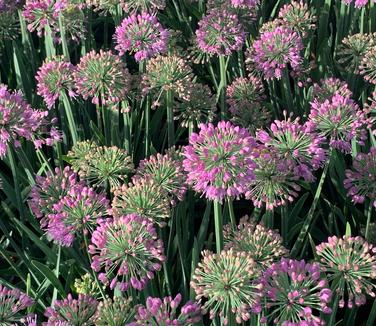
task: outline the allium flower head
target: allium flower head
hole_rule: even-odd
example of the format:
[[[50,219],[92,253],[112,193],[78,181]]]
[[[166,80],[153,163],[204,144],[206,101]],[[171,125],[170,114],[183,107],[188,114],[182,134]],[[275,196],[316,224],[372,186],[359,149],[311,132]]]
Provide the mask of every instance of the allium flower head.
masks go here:
[[[36,183],[32,188],[30,194],[29,205],[33,213],[37,218],[41,218],[41,227],[44,228],[48,225],[48,216],[54,212],[54,205],[59,202],[59,200],[67,195],[69,190],[78,184],[82,184],[77,179],[77,174],[72,171],[69,166],[62,170],[59,168],[55,169],[54,173],[48,172],[46,177],[36,175]]]
[[[295,72],[298,73],[302,66],[302,60],[301,52],[303,49],[303,45],[302,40],[298,33],[291,29],[282,26],[278,26],[274,30],[265,32],[260,35],[260,38],[253,43],[253,47],[251,52],[252,60],[255,64],[256,68],[262,72],[266,79],[281,78],[284,70],[290,68]]]
[[[132,13],[138,12],[142,11],[153,12],[157,10],[163,10],[166,5],[166,0],[86,0],[86,3],[90,6],[94,6],[94,11],[101,11],[105,13],[109,12],[112,13],[116,12],[117,7],[119,4],[125,12]]]
[[[183,163],[184,169],[188,174],[187,183],[192,186],[194,190],[205,195],[208,199],[221,201],[227,197],[235,198],[239,197],[247,191],[250,184],[254,179],[254,165],[252,150],[255,145],[255,140],[251,137],[246,129],[234,126],[230,122],[220,121],[216,127],[210,123],[206,125],[201,124],[199,134],[193,132],[189,140],[189,145],[185,146],[183,155],[185,156]]]
[[[120,59],[120,58],[109,51],[100,50],[99,54],[93,50],[81,58],[81,59],[74,74],[77,92],[86,100],[92,97],[92,103],[105,105],[118,103],[125,98],[130,86],[130,75],[125,65]]]
[[[334,286],[338,296],[340,297],[339,306],[344,308],[345,300],[345,295],[348,299],[347,306],[352,309],[354,302],[357,307],[366,303],[366,295],[370,295],[374,298],[376,295],[375,286],[372,281],[376,279],[376,248],[372,245],[368,243],[361,237],[353,237],[345,236],[341,239],[334,236],[328,238],[327,242],[319,244],[316,248],[316,252],[319,257],[322,268],[326,273]]]
[[[17,289],[11,289],[4,286],[0,284],[0,325],[14,325],[26,316],[26,312],[21,312],[28,307],[33,306],[34,302],[31,298]]]
[[[360,66],[360,72],[363,76],[366,81],[373,84],[376,84],[376,45],[374,45],[367,51],[362,60]]]
[[[111,190],[117,188],[128,179],[128,175],[133,172],[134,168],[132,160],[126,151],[115,146],[108,147],[106,146],[99,146],[93,142],[89,141],[84,141],[80,142],[77,142],[68,153],[67,157],[74,171],[78,172],[79,176],[95,187],[105,187],[109,186]]]
[[[185,181],[185,176],[182,165],[180,154],[172,150],[163,155],[159,153],[154,156],[150,156],[149,158],[141,161],[134,177],[134,180],[147,179],[152,179],[157,184],[163,188],[172,199],[176,198],[180,201],[183,201],[187,188]]]
[[[20,32],[19,21],[18,16],[16,11],[8,10],[4,10],[2,11],[0,7],[0,49],[4,45],[4,41],[11,40],[13,40],[17,38]]]
[[[234,51],[240,50],[242,47],[244,42],[245,36],[244,30],[238,20],[237,15],[225,9],[219,9],[217,10],[213,9],[209,14],[203,17],[201,21],[199,21],[199,27],[196,31],[196,35],[199,48],[204,52],[214,55],[221,55],[228,56]]]
[[[133,214],[129,215],[121,216],[113,220],[109,220],[101,224],[94,232],[91,239],[92,243],[89,247],[89,251],[92,255],[92,267],[94,271],[99,272],[99,280],[112,289],[117,288],[121,291],[126,291],[130,286],[140,291],[145,287],[149,280],[153,278],[155,273],[161,269],[162,263],[165,259],[163,242],[157,238],[157,233],[151,222],[144,218]]]
[[[348,5],[354,4],[355,8],[359,8],[358,9],[366,6],[369,2],[369,0],[342,0],[342,2]]]
[[[79,295],[77,299],[73,299],[72,295],[68,294],[67,298],[60,300],[55,300],[53,307],[46,308],[45,315],[48,319],[47,323],[43,323],[44,326],[57,326],[80,325],[85,325],[87,326],[94,325],[95,317],[95,313],[97,308],[98,302],[93,298],[89,296],[83,295]]]
[[[329,138],[329,142],[330,146],[345,152],[351,152],[351,140],[356,139],[361,145],[367,137],[367,127],[369,127],[371,122],[367,115],[366,110],[362,110],[354,101],[338,94],[336,94],[330,99],[326,100],[322,103],[315,101],[311,103],[311,110],[309,116],[309,123],[311,127],[316,129],[320,135]]]
[[[97,315],[95,323],[96,326],[121,326],[128,325],[129,322],[131,322],[134,316],[134,310],[131,304],[132,302],[132,298],[127,298],[116,296],[112,299],[108,297],[99,303],[96,316]]]
[[[99,298],[101,294],[100,289],[97,282],[94,279],[91,273],[87,273],[78,278],[76,278],[74,284],[74,288],[76,293],[90,296],[94,298]]]
[[[21,92],[13,92],[9,91],[6,85],[0,84],[0,158],[5,156],[8,146],[11,144],[19,148],[20,144],[20,138],[33,141],[36,148],[40,148],[44,144],[51,145],[55,142],[60,140],[60,134],[53,126],[48,133],[46,130],[49,123],[47,118],[48,112],[35,110],[24,100]],[[52,124],[56,120],[51,120]]]
[[[298,175],[308,181],[313,181],[314,177],[312,171],[317,169],[323,166],[326,160],[326,152],[323,148],[325,138],[318,136],[311,128],[309,124],[300,124],[300,117],[292,121],[291,117],[286,118],[286,111],[285,114],[285,120],[276,120],[271,124],[269,132],[261,130],[256,133],[256,138],[265,145],[273,147],[279,154],[283,158],[295,161],[297,165]]]
[[[375,34],[368,34],[358,33],[344,38],[341,44],[338,49],[337,60],[343,69],[351,73],[359,74],[359,66],[365,55],[375,44]]]
[[[69,62],[64,61],[63,57],[59,57],[54,60],[47,60],[39,69],[36,76],[37,84],[37,91],[38,95],[42,96],[48,108],[52,107],[60,96],[61,92],[67,92],[69,96],[73,97],[77,94],[73,91],[74,85],[73,76],[74,66]]]
[[[113,211],[116,216],[120,215],[135,214],[142,216],[157,224],[161,227],[165,225],[170,216],[170,200],[166,191],[155,181],[151,178],[142,178],[134,181],[133,184],[124,185],[119,188],[114,190],[114,194],[115,196],[112,203]]]
[[[313,90],[312,95],[314,101],[321,103],[326,102],[324,101],[329,100],[335,95],[339,95],[346,98],[350,98],[352,95],[352,93],[347,84],[347,83],[337,78],[328,78],[326,79],[322,79],[319,84],[315,83],[313,86]]]
[[[136,61],[141,61],[166,52],[169,34],[167,30],[162,27],[156,16],[145,12],[138,14],[134,14],[124,19],[121,24],[116,29],[115,39],[117,44],[115,48],[118,50],[120,55],[122,55],[129,51],[134,54]]]
[[[261,79],[250,75],[248,78],[240,77],[234,80],[227,88],[227,101],[229,105],[229,110],[232,116],[232,122],[246,128],[253,132],[259,128],[266,126],[269,123],[271,115],[269,110],[263,105],[265,98],[265,90]]]
[[[260,0],[231,0],[231,5],[235,8],[253,8],[259,5],[260,4]]]
[[[301,0],[292,0],[290,4],[285,4],[279,11],[278,17],[281,21],[281,24],[286,27],[294,30],[300,34],[304,38],[308,36],[308,34],[316,28],[316,18],[312,11],[311,7]]]
[[[46,229],[48,236],[52,238],[55,242],[63,246],[71,246],[75,238],[83,233],[86,234],[92,231],[101,218],[108,214],[107,213],[109,209],[109,202],[103,194],[97,194],[92,188],[79,184],[72,187],[68,190],[66,195],[53,205],[53,212],[47,216],[48,222]]]
[[[325,280],[320,278],[320,266],[316,263],[311,264],[300,261],[282,258],[280,262],[272,264],[263,274],[260,280],[261,290],[261,307],[268,309],[266,316],[262,319],[270,320],[279,325],[324,325],[324,322],[319,317],[314,315],[315,310],[318,316],[320,311],[326,314],[330,314],[331,310],[328,305],[330,303],[332,294]]]
[[[186,62],[185,60],[174,55],[168,56],[164,56],[160,55],[147,61],[146,72],[142,78],[143,93],[153,92],[159,94],[165,91],[172,91],[182,98],[187,98],[186,91],[190,89],[192,83],[193,75],[192,70]]]
[[[353,166],[351,170],[346,170],[346,178],[344,181],[344,187],[348,190],[348,194],[352,199],[353,203],[363,203],[367,197],[376,209],[376,148],[372,147],[369,153],[365,154],[360,152],[356,157],[353,162]]]
[[[146,298],[146,305],[137,306],[136,312],[135,321],[129,325],[135,326],[140,325],[146,326],[159,325],[174,326],[172,325],[183,326],[188,326],[200,322],[201,318],[201,309],[199,305],[190,301],[181,307],[179,315],[178,308],[182,299],[181,295],[179,294],[174,298],[170,297],[166,297],[162,299],[151,297]]]
[[[189,96],[177,100],[175,104],[176,114],[175,119],[178,120],[183,127],[196,127],[202,123],[206,123],[212,121],[215,115],[216,107],[216,99],[209,87],[206,85],[194,82],[188,90]]]
[[[233,229],[232,225],[229,224],[224,227],[224,233],[225,249],[229,249],[231,248],[235,251],[243,251],[249,253],[252,258],[255,262],[259,270],[263,270],[269,267],[274,262],[278,261],[280,258],[288,255],[288,250],[283,245],[283,241],[279,233],[271,229],[269,229],[246,216],[240,218],[240,222],[236,229]]]
[[[250,317],[250,310],[256,302],[258,294],[258,286],[254,284],[257,274],[257,270],[256,265],[249,253],[245,252],[236,252],[231,249],[218,254],[214,254],[209,251],[203,251],[203,258],[196,269],[192,277],[191,286],[194,290],[196,294],[196,299],[204,302],[203,306],[204,310],[209,310],[211,320],[217,316],[224,317],[226,325],[230,315],[228,314],[233,314],[239,324],[243,321],[247,321]]]

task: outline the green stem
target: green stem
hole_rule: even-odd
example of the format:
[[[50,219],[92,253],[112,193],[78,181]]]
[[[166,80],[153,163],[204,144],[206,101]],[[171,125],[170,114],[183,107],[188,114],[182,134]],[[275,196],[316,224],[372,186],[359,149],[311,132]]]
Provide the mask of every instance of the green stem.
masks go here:
[[[283,71],[282,85],[284,98],[289,112],[294,112],[294,104],[293,101],[292,92],[290,84],[290,80],[289,73],[287,68],[286,67]],[[295,112],[295,113],[299,113],[297,112]]]
[[[171,148],[175,143],[174,127],[173,114],[173,95],[171,90],[167,90],[169,91],[166,91],[166,99],[167,119],[168,139],[168,147]]]
[[[339,303],[339,295],[334,292],[336,291],[333,291],[334,295],[333,306],[332,311],[330,315],[330,320],[329,318],[328,326],[334,326],[335,324],[337,311]]]
[[[131,154],[131,123],[130,114],[127,109],[126,112],[123,113],[124,129],[124,135],[125,133],[124,142],[124,148],[127,150],[128,154]],[[123,102],[122,104],[123,110],[127,105],[127,103]]]
[[[226,66],[226,57],[221,55],[220,57],[219,55],[220,75],[220,85],[218,89],[220,97],[220,107],[221,119],[225,119],[226,115],[226,95],[225,97],[227,85]]]
[[[63,102],[64,107],[68,122],[68,124],[73,143],[74,144],[76,144],[78,139],[77,130],[77,129],[70,102],[64,90],[61,93],[61,98]]]
[[[216,249],[217,253],[220,253],[223,249],[223,228],[222,209],[221,205],[216,199],[214,202],[214,215],[215,229],[216,245]]]
[[[234,230],[236,227],[236,220],[234,212],[233,201],[231,198],[228,198],[228,205],[229,213],[231,224]]]
[[[62,15],[59,15],[59,19],[58,19],[60,34],[61,42],[62,46],[63,54],[66,60],[70,61],[69,49],[68,51],[68,46],[65,34],[65,27],[62,20]]]
[[[61,252],[61,246],[58,246],[58,250],[56,264],[55,272],[54,273],[57,279],[59,278],[60,270]],[[51,306],[57,298],[57,288],[55,287],[53,291],[52,299],[51,302]]]
[[[369,315],[369,318],[368,318],[366,326],[373,326],[376,319],[376,300],[374,300],[371,311]]]
[[[372,202],[371,200],[370,202],[367,213],[367,218],[365,234],[365,239],[368,240],[369,240],[369,228],[371,220],[373,207]]]
[[[329,167],[331,159],[332,154],[332,150],[330,150],[328,160],[325,166],[315,193],[314,199],[303,225],[299,235],[291,251],[291,256],[294,257],[297,255],[300,250],[313,221],[315,212],[321,193],[326,177]]]
[[[282,206],[281,209],[281,234],[285,245],[287,244],[288,226],[288,215],[287,208],[286,206]]]

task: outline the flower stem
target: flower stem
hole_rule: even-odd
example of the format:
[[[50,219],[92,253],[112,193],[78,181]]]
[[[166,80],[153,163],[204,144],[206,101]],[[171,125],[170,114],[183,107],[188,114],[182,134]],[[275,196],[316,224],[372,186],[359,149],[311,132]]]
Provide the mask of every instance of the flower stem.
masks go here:
[[[286,67],[283,71],[282,85],[284,98],[289,112],[294,112],[294,106],[291,88],[290,85],[290,79],[289,74],[287,69]]]
[[[336,316],[339,303],[339,295],[334,292],[336,291],[333,291],[335,298],[334,296],[333,304],[332,313],[331,311],[330,318],[328,324],[328,326],[334,326],[335,324]]]
[[[60,270],[61,252],[61,247],[59,244],[58,249],[56,263],[56,267],[54,273],[57,279],[59,278]],[[51,305],[53,304],[57,297],[57,289],[58,288],[54,287],[52,299],[51,301]]]
[[[236,227],[236,220],[234,212],[233,201],[231,198],[228,198],[228,205],[229,213],[231,224],[234,230]]]
[[[317,187],[313,202],[308,213],[301,230],[299,235],[291,251],[291,257],[295,257],[301,249],[304,241],[313,221],[315,211],[319,200],[324,183],[330,164],[332,153],[332,148],[329,153],[328,161],[327,162],[322,173],[319,183]]]
[[[224,56],[219,56],[220,74],[220,85],[218,90],[220,97],[220,107],[221,119],[225,119],[226,115],[226,96],[225,98],[227,84],[226,67],[226,57]]]
[[[221,205],[216,199],[214,202],[214,213],[215,231],[216,245],[216,249],[217,253],[220,253],[223,249],[223,228],[222,209]]]
[[[63,92],[65,91],[61,92],[61,97],[64,107],[68,122],[69,129],[72,137],[73,144],[76,144],[78,139],[77,130],[77,129],[74,118],[70,102],[65,92]]]
[[[370,202],[367,213],[367,218],[365,234],[365,238],[368,242],[369,238],[369,228],[371,220],[372,214],[372,209],[373,209],[372,207],[373,205],[371,200]]]
[[[166,91],[166,99],[167,119],[168,139],[168,146],[169,148],[173,146],[174,146],[175,142],[174,128],[173,113],[173,95],[171,90],[167,90],[169,91]]]

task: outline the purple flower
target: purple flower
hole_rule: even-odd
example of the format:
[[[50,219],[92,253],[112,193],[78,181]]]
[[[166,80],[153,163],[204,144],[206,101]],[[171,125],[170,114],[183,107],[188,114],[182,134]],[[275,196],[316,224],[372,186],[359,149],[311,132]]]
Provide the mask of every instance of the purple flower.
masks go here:
[[[266,31],[260,35],[260,38],[254,42],[251,53],[252,59],[257,69],[264,73],[265,79],[281,78],[284,70],[290,67],[295,73],[299,73],[302,66],[303,59],[301,55],[303,48],[302,40],[298,33],[289,28],[279,26],[271,31]]]
[[[361,8],[366,6],[369,2],[369,0],[343,0],[341,1],[347,5],[349,5],[354,4],[355,8]]]
[[[346,178],[344,181],[344,185],[348,192],[348,196],[351,197],[354,203],[363,203],[368,197],[376,210],[376,147],[371,148],[369,153],[365,154],[360,152],[356,157],[353,162],[353,166],[351,170],[346,170]]]
[[[127,326],[134,325],[132,326],[141,325],[163,325],[174,326],[172,325],[185,326],[191,325],[201,321],[201,309],[199,305],[190,301],[180,308],[180,313],[178,313],[178,308],[181,302],[182,298],[179,293],[175,298],[169,297],[164,297],[163,299],[151,297],[147,297],[145,306],[141,305],[137,307],[136,312],[135,321]]]
[[[363,76],[366,81],[375,85],[376,83],[376,56],[375,52],[376,48],[376,45],[374,45],[368,49],[360,63],[360,72]]]
[[[347,153],[351,152],[351,140],[356,139],[359,144],[364,144],[364,141],[367,137],[367,129],[371,124],[371,120],[367,116],[367,111],[362,109],[352,100],[336,93],[332,98],[326,100],[322,103],[314,100],[311,104],[311,109],[308,123],[311,127],[316,129],[320,135],[328,138],[330,146]]]
[[[130,87],[130,75],[125,65],[120,59],[120,58],[109,51],[100,50],[99,54],[93,50],[82,57],[74,73],[75,85],[78,93],[86,100],[92,97],[92,103],[97,104],[108,105],[115,104],[121,101],[125,98]]]
[[[231,55],[232,51],[236,51],[241,49],[243,45],[245,37],[245,34],[241,25],[238,21],[237,15],[232,13],[225,9],[213,9],[209,14],[203,17],[199,23],[199,27],[196,31],[198,46],[203,52],[213,55],[224,55],[226,56]]]
[[[253,8],[259,5],[260,4],[260,0],[231,0],[231,5],[235,8]]]
[[[149,280],[153,278],[155,273],[161,269],[162,263],[165,259],[163,242],[157,238],[157,233],[151,222],[144,218],[133,214],[129,215],[121,216],[113,220],[108,220],[100,224],[93,233],[89,250],[92,255],[92,267],[94,271],[99,272],[99,280],[112,289],[117,288],[121,291],[126,291],[130,286],[140,291],[145,287]]]
[[[279,325],[323,325],[323,321],[318,317],[314,315],[314,311],[321,312],[325,314],[330,314],[331,310],[328,305],[331,300],[331,291],[327,286],[326,281],[320,278],[320,265],[316,263],[308,264],[304,260],[300,261],[282,258],[280,262],[272,264],[263,274],[260,280],[261,290],[261,300],[258,305],[258,309],[262,308],[265,313],[264,321],[270,320]]]
[[[115,39],[117,44],[115,48],[118,50],[120,55],[124,55],[127,51],[134,53],[136,61],[141,61],[155,56],[159,54],[163,54],[167,51],[167,47],[169,35],[168,31],[162,27],[162,26],[158,21],[156,16],[145,12],[138,14],[134,14],[124,19],[121,24],[116,29]]]
[[[77,96],[73,90],[74,85],[73,76],[74,66],[69,62],[64,61],[62,57],[60,57],[52,61],[46,61],[39,69],[36,76],[37,83],[37,91],[38,95],[42,96],[48,108],[52,108],[56,101],[60,96],[62,92],[67,92],[69,96],[73,97]]]
[[[97,309],[98,303],[95,299],[89,296],[83,295],[79,295],[77,299],[73,299],[72,295],[68,294],[67,298],[63,300],[55,300],[53,307],[46,308],[45,315],[48,319],[48,321],[42,325],[46,326],[57,326],[80,325],[85,325],[89,326],[94,325],[95,318],[95,314]]]
[[[325,79],[321,79],[319,84],[315,83],[313,86],[313,90],[312,95],[314,101],[322,103],[326,101],[331,99],[335,95],[339,95],[346,98],[350,98],[352,95],[352,93],[347,84],[347,83],[337,78],[329,78]]]
[[[296,162],[298,175],[311,183],[314,179],[312,171],[318,169],[323,166],[326,160],[326,151],[322,148],[325,142],[325,138],[318,135],[311,128],[309,124],[301,124],[299,117],[294,120],[290,118],[286,119],[286,112],[285,115],[285,120],[276,120],[271,124],[269,132],[261,130],[256,133],[256,139],[267,146],[271,146],[278,152],[281,157],[292,160]]]
[[[5,156],[8,146],[11,142],[16,147],[21,146],[20,142],[20,138],[33,141],[36,148],[40,148],[43,144],[51,146],[55,142],[60,141],[60,134],[53,126],[48,133],[47,128],[50,123],[47,118],[48,112],[35,110],[28,104],[24,100],[21,92],[10,92],[6,85],[0,84],[0,158]],[[52,124],[56,120],[51,120]]]
[[[341,238],[334,236],[328,238],[327,242],[319,244],[316,248],[316,252],[319,258],[322,268],[327,274],[332,283],[333,290],[339,297],[339,306],[344,308],[345,300],[345,295],[348,299],[347,306],[352,309],[354,302],[357,307],[366,303],[366,295],[370,295],[373,299],[376,295],[375,286],[373,282],[376,278],[376,248],[372,245],[368,243],[361,237],[353,237],[345,236]]]
[[[52,212],[47,217],[47,222],[46,229],[48,236],[52,238],[55,242],[63,246],[71,247],[76,236],[92,232],[96,225],[107,213],[109,209],[109,202],[103,194],[98,194],[91,188],[80,184],[76,184],[69,189],[64,197],[63,197],[53,205]]]
[[[95,326],[123,326],[128,324],[133,319],[134,315],[134,308],[132,305],[132,297],[127,298],[119,296],[114,296],[113,299],[107,297],[99,303],[96,316]]]
[[[22,319],[26,316],[26,313],[21,312],[34,304],[34,301],[28,296],[17,289],[11,289],[4,286],[0,284],[0,318],[1,324],[6,325],[15,325]]]
[[[216,127],[210,123],[206,125],[201,124],[199,134],[193,132],[189,140],[189,145],[184,148],[183,154],[185,158],[183,162],[183,167],[188,174],[187,181],[193,188],[197,192],[202,192],[208,199],[222,201],[227,197],[238,198],[248,190],[250,184],[255,178],[254,174],[253,149],[255,145],[255,140],[251,137],[246,129],[232,125],[230,122],[220,121]]]

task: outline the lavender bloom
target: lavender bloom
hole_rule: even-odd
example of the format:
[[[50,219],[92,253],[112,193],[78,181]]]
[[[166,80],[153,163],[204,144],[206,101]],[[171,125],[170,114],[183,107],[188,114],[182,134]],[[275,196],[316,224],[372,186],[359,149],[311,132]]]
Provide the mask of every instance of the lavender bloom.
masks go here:
[[[270,125],[270,132],[268,132],[261,130],[256,133],[256,138],[265,145],[273,147],[279,154],[283,158],[295,161],[297,165],[297,171],[299,176],[310,182],[314,181],[314,175],[312,174],[312,170],[316,170],[323,166],[326,160],[326,152],[323,148],[325,138],[317,135],[314,130],[312,130],[309,124],[301,124],[299,117],[294,120],[290,118],[286,119],[286,111],[285,114],[285,120],[280,121],[276,120]]]
[[[37,94],[42,96],[48,108],[52,108],[56,101],[60,96],[62,92],[67,92],[70,97],[75,97],[76,95],[73,90],[74,86],[72,74],[74,70],[74,66],[69,62],[64,61],[62,57],[59,57],[52,61],[46,61],[39,69],[36,76],[37,84]]]
[[[16,323],[22,320],[27,314],[21,311],[25,310],[28,307],[33,306],[34,302],[31,298],[17,289],[11,289],[4,286],[0,284],[0,325],[16,325]]]
[[[366,6],[369,2],[369,0],[343,0],[341,1],[347,5],[349,5],[354,4],[355,8],[359,8],[358,9]]]
[[[260,0],[231,0],[231,5],[235,8],[252,8],[256,7],[260,4]]]
[[[315,101],[311,103],[311,111],[309,115],[309,120],[308,124],[314,129],[315,128],[321,136],[329,138],[329,143],[331,147],[338,149],[344,152],[351,152],[351,140],[355,139],[362,145],[367,137],[367,127],[371,125],[371,120],[367,116],[367,111],[362,109],[352,100],[336,93],[331,99],[326,100],[322,103]]]
[[[330,303],[332,294],[325,280],[320,278],[320,266],[316,263],[311,264],[300,261],[282,258],[280,262],[272,264],[263,274],[260,280],[261,292],[261,301],[258,305],[258,309],[264,308],[265,314],[263,322],[270,320],[279,325],[323,325],[323,321],[319,317],[314,315],[314,311],[330,314],[331,310],[328,305]]]
[[[66,195],[53,205],[53,212],[47,216],[48,222],[46,229],[48,236],[52,238],[57,244],[68,247],[72,245],[74,240],[78,235],[87,234],[93,231],[96,225],[107,213],[109,209],[109,202],[103,194],[98,194],[91,188],[84,186],[81,184],[76,184],[68,190]]]
[[[179,293],[175,298],[170,297],[166,297],[162,299],[151,297],[146,298],[146,305],[137,306],[136,312],[135,321],[126,326],[134,326],[141,325],[145,326],[160,325],[169,325],[188,326],[196,323],[201,320],[201,309],[199,305],[190,301],[180,308],[180,315],[178,312],[178,308],[181,302],[182,298]]]
[[[257,268],[262,271],[268,268],[274,262],[278,261],[282,257],[287,256],[289,252],[283,245],[283,240],[278,232],[267,228],[261,224],[257,224],[255,220],[251,219],[247,216],[245,216],[240,219],[239,225],[234,229],[230,223],[224,227],[224,233],[225,249],[227,250],[232,248],[235,251],[243,251],[249,253],[250,255],[257,265]]]
[[[90,326],[95,324],[95,315],[98,303],[95,299],[89,296],[83,295],[79,295],[77,299],[73,299],[72,295],[68,294],[67,298],[63,300],[55,300],[53,307],[46,308],[45,315],[49,320],[42,324],[45,326],[58,326],[79,325],[83,325]]]
[[[213,55],[222,55],[226,56],[231,55],[232,51],[236,51],[241,49],[243,45],[245,37],[245,34],[241,25],[239,24],[237,16],[225,9],[220,9],[216,10],[214,9],[199,22],[199,27],[196,31],[198,46],[203,52]]]
[[[289,28],[278,26],[273,30],[262,33],[259,39],[254,42],[251,53],[252,59],[257,69],[263,72],[266,79],[281,78],[284,70],[290,67],[294,73],[299,73],[302,66],[303,59],[301,55],[303,48],[302,40],[298,33]]]
[[[254,172],[253,152],[252,150],[255,145],[255,140],[251,137],[246,129],[234,126],[230,122],[220,121],[216,127],[210,123],[206,125],[201,124],[199,134],[193,132],[189,140],[189,145],[184,148],[184,156],[183,167],[188,174],[187,183],[192,186],[196,192],[202,192],[208,199],[222,201],[227,197],[234,198],[238,198],[248,190],[250,183],[255,179]]]
[[[122,55],[129,51],[134,54],[136,61],[141,61],[155,56],[159,54],[163,54],[167,51],[167,47],[169,35],[168,31],[162,27],[162,26],[158,21],[156,16],[144,12],[138,15],[134,14],[124,19],[121,24],[116,29],[115,39],[117,44],[115,48],[118,50],[120,55]]]
[[[360,66],[360,72],[363,76],[366,81],[373,84],[376,84],[376,55],[375,53],[376,49],[376,45],[374,45],[367,51],[362,60]]]
[[[77,93],[81,95],[85,100],[92,97],[92,103],[95,104],[109,105],[118,103],[124,99],[130,87],[130,75],[125,65],[118,56],[114,55],[109,51],[106,52],[102,50],[98,53],[93,50],[81,58],[80,62],[77,67],[74,73],[74,78],[76,85]]]
[[[346,170],[346,178],[344,181],[344,185],[348,192],[348,196],[351,197],[354,203],[363,203],[368,197],[376,210],[376,148],[373,146],[368,154],[360,153],[357,155],[353,162],[353,166],[351,170]]]
[[[99,272],[99,280],[104,284],[112,289],[117,288],[121,291],[126,291],[130,286],[137,290],[141,291],[154,276],[155,272],[159,271],[165,258],[163,254],[164,249],[163,242],[157,238],[157,234],[153,224],[146,219],[132,213],[131,215],[121,216],[113,220],[108,220],[100,225],[93,233],[89,250],[92,255],[92,267],[94,271]]]
[[[86,4],[89,6],[93,6],[95,11],[100,11],[104,13],[108,12],[112,13],[116,12],[117,6],[120,5],[124,12],[130,13],[134,13],[142,11],[153,12],[164,9],[166,5],[166,0],[86,0]]]
[[[132,301],[132,298],[127,298],[116,296],[112,299],[108,297],[99,303],[96,315],[95,326],[122,326],[126,325],[133,320],[134,314],[134,309],[131,305]]]
[[[339,95],[346,98],[350,98],[352,95],[352,93],[347,84],[347,83],[337,78],[328,78],[326,79],[322,79],[319,84],[315,83],[313,87],[312,97],[315,102],[323,103],[327,100],[331,100],[334,95]]]
[[[368,243],[361,237],[351,237],[345,236],[341,238],[334,236],[328,238],[327,242],[319,244],[316,248],[316,252],[320,259],[320,263],[323,270],[328,274],[330,279],[339,298],[339,306],[344,308],[346,295],[348,299],[347,307],[352,309],[354,302],[357,307],[366,303],[366,295],[370,295],[373,299],[376,295],[375,286],[372,282],[376,277],[376,248],[372,245]]]
[[[21,92],[10,92],[6,85],[0,84],[0,158],[5,156],[9,144],[12,144],[16,147],[21,147],[20,138],[33,141],[36,148],[40,148],[43,144],[50,145],[60,140],[60,133],[52,126],[49,133],[45,132],[49,123],[47,119],[48,111],[36,111],[28,104],[24,100]],[[52,124],[56,120],[51,120]]]
[[[257,269],[251,255],[246,252],[236,252],[231,249],[218,254],[214,254],[209,251],[204,251],[202,260],[198,265],[192,277],[191,286],[195,292],[197,300],[205,300],[203,308],[209,311],[210,318],[213,319],[217,316],[224,317],[224,325],[227,325],[229,319],[232,315],[236,317],[236,322],[240,324],[250,318],[251,307],[256,303],[259,289],[259,286],[254,283],[257,276]]]

